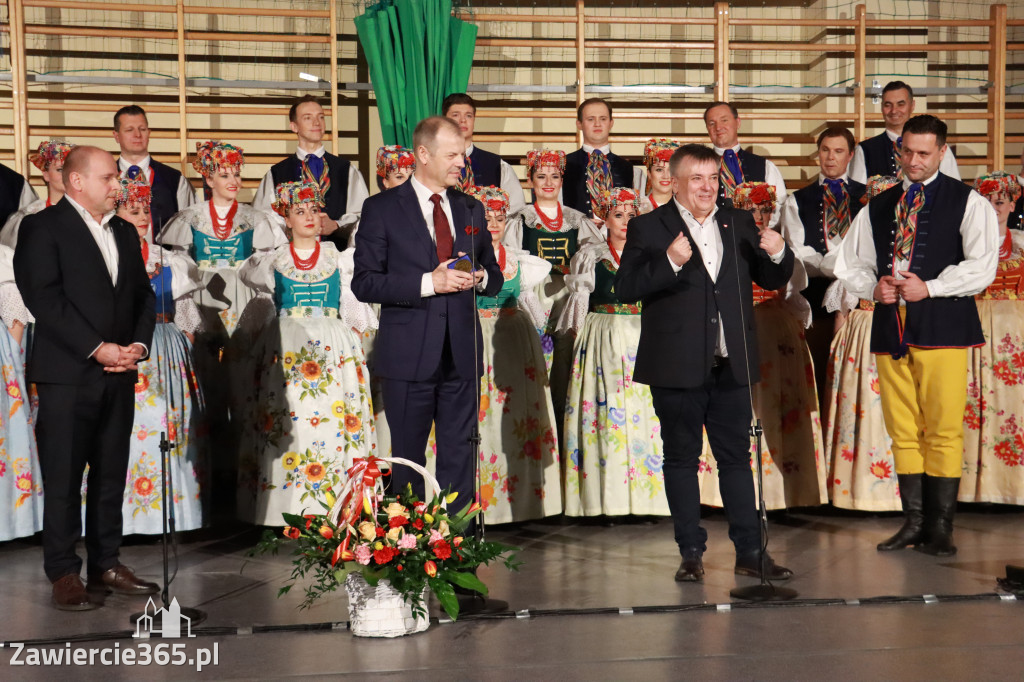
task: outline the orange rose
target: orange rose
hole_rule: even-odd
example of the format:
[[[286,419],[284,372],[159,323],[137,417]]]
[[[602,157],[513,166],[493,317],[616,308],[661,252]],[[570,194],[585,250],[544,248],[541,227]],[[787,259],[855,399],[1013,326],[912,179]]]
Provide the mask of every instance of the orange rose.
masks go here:
[[[353,414],[349,414],[345,416],[344,422],[346,430],[350,433],[354,433],[360,430],[361,424],[361,419],[357,416]]]
[[[142,373],[139,373],[137,382],[135,386],[135,390],[136,394],[140,394],[146,392],[149,387],[149,381],[148,376]]]
[[[305,469],[305,473],[308,480],[312,482],[317,482],[323,479],[326,473],[326,468],[320,463],[314,462],[307,465]]]
[[[134,488],[137,494],[141,496],[148,496],[153,492],[154,486],[151,478],[141,477],[134,482]]]
[[[301,373],[307,381],[313,381],[319,378],[321,374],[321,369],[319,364],[313,361],[304,361],[300,368]]]

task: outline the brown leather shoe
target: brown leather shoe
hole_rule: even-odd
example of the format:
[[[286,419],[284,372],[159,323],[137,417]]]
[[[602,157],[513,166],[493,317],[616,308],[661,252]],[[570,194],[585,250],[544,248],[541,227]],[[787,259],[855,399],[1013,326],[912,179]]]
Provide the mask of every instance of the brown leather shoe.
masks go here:
[[[704,573],[702,559],[699,555],[694,557],[684,557],[675,575],[675,581],[680,582],[698,582],[702,581]]]
[[[91,600],[87,592],[86,587],[79,574],[67,574],[52,584],[52,598],[54,606],[59,610],[70,611],[83,611],[98,608],[100,604]]]
[[[141,580],[126,566],[119,564],[99,575],[93,574],[89,576],[89,589],[101,589],[119,594],[132,595],[138,595],[157,594],[160,589],[158,584]]]
[[[738,575],[761,578],[760,561],[760,555],[758,551],[741,556],[737,556],[735,568],[735,574]],[[793,576],[793,572],[789,569],[777,564],[767,552],[765,552],[765,563],[766,579],[773,581],[777,581],[788,580]]]

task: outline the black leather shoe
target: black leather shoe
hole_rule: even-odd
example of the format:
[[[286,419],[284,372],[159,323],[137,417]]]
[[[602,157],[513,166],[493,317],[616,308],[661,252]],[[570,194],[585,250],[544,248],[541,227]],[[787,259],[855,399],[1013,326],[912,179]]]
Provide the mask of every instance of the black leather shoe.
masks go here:
[[[760,564],[760,556],[759,551],[737,556],[734,574],[761,579]],[[793,572],[787,568],[776,564],[769,554],[765,552],[764,562],[767,579],[773,581],[788,580],[793,576]]]
[[[683,558],[674,578],[676,582],[701,582],[704,575],[704,570],[701,556],[686,557]]]
[[[126,595],[145,595],[158,593],[160,589],[156,583],[141,580],[126,566],[119,564],[101,574],[90,574],[89,579],[89,590],[103,590]]]
[[[891,551],[904,549],[910,546],[917,545],[923,541],[924,514],[923,491],[924,474],[899,474],[898,478],[901,501],[905,519],[903,524],[897,533],[877,545],[877,551]]]

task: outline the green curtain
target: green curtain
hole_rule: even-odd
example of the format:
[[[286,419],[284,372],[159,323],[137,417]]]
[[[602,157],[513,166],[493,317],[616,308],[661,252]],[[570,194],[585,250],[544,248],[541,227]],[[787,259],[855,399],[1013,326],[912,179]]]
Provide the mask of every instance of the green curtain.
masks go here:
[[[428,116],[438,114],[444,97],[450,93],[466,91],[474,54],[477,26],[451,16],[452,0],[381,0],[355,19],[357,34],[368,63],[370,77],[376,98],[384,143],[411,147],[413,130],[418,122]]]

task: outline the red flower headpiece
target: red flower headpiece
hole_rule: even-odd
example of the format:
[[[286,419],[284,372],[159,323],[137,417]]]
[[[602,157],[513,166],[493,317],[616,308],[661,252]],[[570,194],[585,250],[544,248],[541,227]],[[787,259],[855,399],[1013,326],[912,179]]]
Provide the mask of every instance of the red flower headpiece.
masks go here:
[[[640,194],[630,188],[622,187],[616,187],[604,195],[601,204],[601,211],[602,215],[598,216],[603,219],[618,205],[632,204],[638,213],[639,212],[642,199]]]
[[[774,185],[764,182],[744,182],[737,186],[733,198],[733,203],[736,208],[749,209],[754,206],[769,205],[773,211],[776,204],[776,189]]]
[[[860,201],[865,204],[876,196],[899,183],[899,180],[893,176],[880,175],[870,176],[866,184],[866,191]]]
[[[197,152],[192,164],[194,169],[205,178],[209,178],[222,168],[239,171],[245,162],[243,149],[230,144],[216,140],[210,140],[196,143]]]
[[[530,150],[527,154],[527,161],[528,173],[532,175],[535,170],[541,167],[548,166],[553,166],[558,168],[559,172],[564,172],[566,161],[564,152],[558,150],[543,149],[539,150]]]
[[[980,176],[975,182],[975,188],[979,193],[987,198],[994,195],[1003,194],[1012,202],[1016,202],[1021,197],[1022,189],[1015,175],[1002,171],[994,171],[993,173]]]
[[[483,187],[477,186],[472,188],[469,194],[481,202],[484,206],[486,211],[497,212],[507,214],[510,208],[510,200],[508,194],[500,188],[493,186]]]
[[[670,159],[676,148],[680,146],[680,142],[666,138],[652,138],[645,144],[644,155],[644,162],[649,171],[655,163],[667,163]]]
[[[115,201],[115,207],[138,205],[150,206],[152,197],[151,187],[145,179],[141,176],[135,179],[123,178],[120,181],[120,188]]]
[[[401,169],[415,170],[415,157],[412,151],[399,145],[388,145],[379,148],[377,153],[376,162],[377,175],[382,178],[386,178],[388,173]]]
[[[42,141],[37,150],[29,155],[30,161],[41,171],[45,170],[50,166],[56,162],[62,164],[67,155],[75,145],[63,140],[55,139]]]
[[[275,186],[275,200],[272,204],[272,208],[280,215],[284,216],[288,207],[304,203],[315,202],[320,208],[324,206],[323,198],[318,184],[301,182],[286,182]]]

